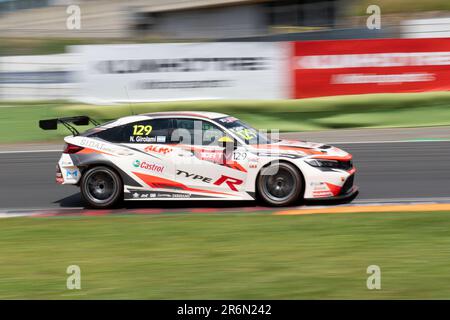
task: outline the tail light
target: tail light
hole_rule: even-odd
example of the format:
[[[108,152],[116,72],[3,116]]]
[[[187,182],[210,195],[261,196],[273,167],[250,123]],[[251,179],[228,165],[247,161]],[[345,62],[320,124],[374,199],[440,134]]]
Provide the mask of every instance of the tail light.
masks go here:
[[[56,183],[61,184],[65,181],[64,180],[62,176],[61,170],[58,164],[56,166]]]
[[[78,146],[71,144],[66,144],[64,148],[64,149],[63,153],[68,154],[73,154],[78,152],[84,149],[83,147]]]

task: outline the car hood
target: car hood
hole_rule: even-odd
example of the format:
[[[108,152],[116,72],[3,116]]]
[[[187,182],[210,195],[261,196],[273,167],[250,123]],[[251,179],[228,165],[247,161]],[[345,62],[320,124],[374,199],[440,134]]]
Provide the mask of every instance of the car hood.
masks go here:
[[[259,152],[266,152],[280,154],[288,154],[300,156],[308,156],[312,155],[318,158],[342,158],[342,160],[351,160],[351,155],[344,151],[336,147],[321,143],[310,142],[297,140],[279,140],[279,141],[269,144],[251,145],[251,147]]]

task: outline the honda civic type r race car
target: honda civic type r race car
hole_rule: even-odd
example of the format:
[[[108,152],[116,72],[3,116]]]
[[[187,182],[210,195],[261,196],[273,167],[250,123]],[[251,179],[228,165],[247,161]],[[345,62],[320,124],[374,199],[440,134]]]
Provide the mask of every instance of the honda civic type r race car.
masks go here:
[[[58,122],[67,127],[74,134],[65,138],[66,145],[57,166],[56,181],[61,184],[76,185],[80,187],[82,196],[90,206],[97,208],[111,207],[122,200],[249,200],[260,199],[271,206],[286,206],[303,199],[336,199],[349,198],[357,194],[357,188],[353,184],[355,171],[350,154],[330,145],[300,141],[274,139],[232,116],[210,112],[166,112],[127,116],[101,125],[84,116],[46,120],[40,120],[40,127],[45,130],[56,129]],[[97,126],[80,134],[72,124],[84,125],[93,122]]]

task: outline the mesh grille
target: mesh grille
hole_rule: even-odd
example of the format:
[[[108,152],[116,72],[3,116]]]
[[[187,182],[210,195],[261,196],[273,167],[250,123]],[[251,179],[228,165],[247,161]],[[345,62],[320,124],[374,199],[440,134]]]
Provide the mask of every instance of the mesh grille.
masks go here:
[[[352,175],[348,177],[341,190],[341,195],[347,194],[349,190],[353,187],[354,181],[354,175]]]

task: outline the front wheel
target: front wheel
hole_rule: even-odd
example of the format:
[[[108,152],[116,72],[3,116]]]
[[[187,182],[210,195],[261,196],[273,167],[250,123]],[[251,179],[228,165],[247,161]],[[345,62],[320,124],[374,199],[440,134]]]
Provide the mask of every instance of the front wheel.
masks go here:
[[[123,199],[123,184],[121,178],[116,172],[109,168],[104,166],[100,166],[89,169],[83,176],[80,186],[81,192],[83,197],[92,208],[108,208],[113,206]]]
[[[257,181],[257,188],[258,194],[263,201],[272,206],[284,206],[291,205],[299,199],[303,190],[303,180],[298,170],[291,164],[282,162],[278,162],[263,168],[261,171]]]

